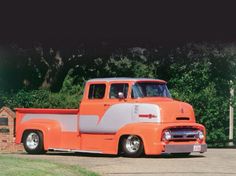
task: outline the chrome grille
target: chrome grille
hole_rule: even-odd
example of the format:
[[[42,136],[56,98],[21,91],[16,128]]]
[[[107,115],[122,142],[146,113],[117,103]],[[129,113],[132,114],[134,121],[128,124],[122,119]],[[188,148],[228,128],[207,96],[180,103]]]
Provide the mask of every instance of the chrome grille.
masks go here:
[[[171,135],[171,139],[169,140],[195,140],[197,139],[199,134],[198,133],[198,129],[184,128],[185,129],[179,128],[175,128],[173,129],[169,129]]]

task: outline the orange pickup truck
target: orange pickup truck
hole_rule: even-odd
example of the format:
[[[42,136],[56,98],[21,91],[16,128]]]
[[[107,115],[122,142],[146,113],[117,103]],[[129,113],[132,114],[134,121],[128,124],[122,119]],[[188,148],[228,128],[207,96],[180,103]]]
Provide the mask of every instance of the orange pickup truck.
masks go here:
[[[165,81],[157,79],[135,78],[103,78],[99,79],[92,79],[86,82],[84,94],[80,105],[80,109],[42,109],[20,108],[16,108],[16,143],[23,143],[25,149],[28,153],[35,154],[39,154],[48,151],[66,151],[98,153],[109,154],[122,154],[129,157],[137,157],[143,154],[150,155],[156,155],[166,153],[188,155],[192,152],[197,152],[201,153],[206,152],[207,148],[206,140],[206,132],[203,125],[196,123],[194,113],[192,106],[186,103],[178,101],[172,99]]]

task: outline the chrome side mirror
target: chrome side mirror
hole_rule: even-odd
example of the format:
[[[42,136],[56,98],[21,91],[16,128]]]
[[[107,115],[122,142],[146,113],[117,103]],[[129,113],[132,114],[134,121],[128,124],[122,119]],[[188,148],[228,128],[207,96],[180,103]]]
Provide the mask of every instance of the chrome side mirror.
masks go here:
[[[118,92],[118,98],[120,99],[124,99],[124,93],[122,92]]]

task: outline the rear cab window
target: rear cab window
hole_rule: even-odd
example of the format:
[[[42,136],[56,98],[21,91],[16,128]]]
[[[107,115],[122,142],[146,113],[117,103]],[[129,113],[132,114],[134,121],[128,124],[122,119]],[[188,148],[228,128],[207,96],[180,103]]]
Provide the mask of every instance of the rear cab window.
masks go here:
[[[103,99],[105,95],[106,87],[106,85],[104,84],[91,84],[89,88],[88,99]]]

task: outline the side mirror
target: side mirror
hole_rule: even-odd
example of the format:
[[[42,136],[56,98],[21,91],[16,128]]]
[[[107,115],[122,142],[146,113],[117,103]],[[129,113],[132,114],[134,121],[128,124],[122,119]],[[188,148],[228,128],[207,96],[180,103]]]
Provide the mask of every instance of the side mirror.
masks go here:
[[[124,99],[124,93],[122,92],[118,92],[118,98],[120,99]]]

